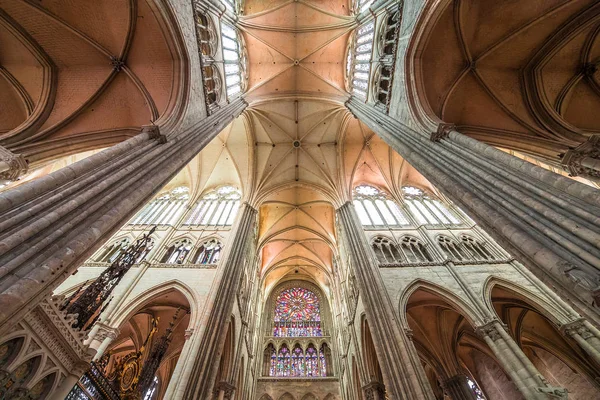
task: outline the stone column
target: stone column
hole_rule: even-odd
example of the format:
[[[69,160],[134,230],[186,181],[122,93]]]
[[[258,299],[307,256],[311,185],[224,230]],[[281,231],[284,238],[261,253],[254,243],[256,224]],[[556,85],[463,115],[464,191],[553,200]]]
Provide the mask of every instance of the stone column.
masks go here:
[[[185,392],[180,395],[186,399],[209,399],[212,394],[220,359],[226,339],[225,330],[230,319],[246,261],[250,262],[253,255],[248,250],[256,239],[255,231],[257,215],[257,210],[247,203],[243,203],[240,207],[238,216],[227,244],[223,258],[212,286],[206,306],[210,310],[204,315],[198,335],[198,341],[194,350],[195,357],[193,366],[187,372],[188,377],[183,377],[182,381],[186,384]],[[175,397],[179,398],[180,394],[176,392]]]
[[[430,135],[417,131],[351,97],[347,104],[351,112],[380,136],[396,151],[447,196],[457,204],[501,245],[550,287],[556,287],[561,296],[572,301],[574,306],[591,319],[599,320],[593,299],[599,295],[600,273],[600,191],[522,160],[457,132],[450,125],[440,124],[438,131]]]
[[[572,322],[562,325],[560,329],[565,335],[570,337],[575,340],[584,351],[589,355],[600,365],[600,332],[592,325],[584,319],[579,319]]]
[[[135,213],[229,123],[242,112],[246,105],[242,99],[238,99],[191,127],[180,131],[175,130],[168,135],[161,135],[158,126],[147,126],[137,136],[39,179],[21,185],[0,194],[0,332],[11,326],[7,321],[17,321],[62,282]]]
[[[114,328],[105,325],[99,322],[97,325],[99,328],[95,336],[90,345],[91,348],[96,348],[96,353],[93,359],[95,361],[99,360],[104,354],[110,345],[118,336],[120,332],[118,328]]]
[[[457,375],[442,382],[442,386],[448,396],[453,400],[476,400],[475,394],[468,385],[467,381],[467,377],[464,375]]]
[[[78,382],[79,380],[84,374],[87,369],[89,369],[89,364],[85,363],[81,363],[74,368],[64,379],[60,384],[49,397],[49,400],[64,400]]]
[[[433,399],[434,395],[426,379],[419,360],[411,357],[408,348],[412,344],[399,325],[396,307],[391,302],[380,274],[378,264],[369,245],[352,203],[348,202],[337,210],[336,214],[340,223],[340,235],[346,243],[345,247],[348,252],[359,289],[359,293],[365,308],[377,355],[383,374],[388,397],[392,399]]]
[[[504,370],[509,376],[526,399],[548,399],[567,398],[567,391],[563,388],[552,387],[539,372],[506,331],[500,321],[494,320],[476,328],[476,332],[487,344]]]

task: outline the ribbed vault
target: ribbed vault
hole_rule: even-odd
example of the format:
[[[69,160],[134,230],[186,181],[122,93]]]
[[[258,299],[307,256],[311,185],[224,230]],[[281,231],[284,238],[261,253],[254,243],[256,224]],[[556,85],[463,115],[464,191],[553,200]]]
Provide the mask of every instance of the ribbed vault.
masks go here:
[[[0,144],[15,152],[24,154],[31,164],[38,165],[45,160],[92,149],[107,147],[138,133],[141,126],[168,116],[179,91],[180,55],[176,54],[178,47],[168,30],[163,11],[155,2],[142,0],[85,2],[43,1],[16,1],[0,0],[0,40],[3,44],[0,56]]]
[[[442,2],[437,15],[428,15],[431,22],[420,52],[419,71],[422,88],[421,99],[435,116],[443,121],[457,124],[460,131],[494,145],[540,156],[552,161],[557,161],[560,153],[585,141],[587,137],[600,131],[600,124],[596,116],[600,110],[600,72],[598,68],[600,60],[600,4],[596,1],[541,0],[529,1],[526,8],[521,1],[505,1],[453,0]]]

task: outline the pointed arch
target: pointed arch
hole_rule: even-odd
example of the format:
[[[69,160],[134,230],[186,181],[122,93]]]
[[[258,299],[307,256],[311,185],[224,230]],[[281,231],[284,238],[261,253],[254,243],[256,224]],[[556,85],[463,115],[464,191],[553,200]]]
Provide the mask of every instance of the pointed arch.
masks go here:
[[[472,305],[467,302],[466,300],[459,297],[447,289],[436,284],[422,279],[416,279],[407,286],[400,297],[399,304],[399,310],[400,320],[404,328],[409,328],[408,322],[406,318],[406,311],[410,297],[415,292],[420,289],[431,293],[441,298],[454,308],[454,310],[463,315],[472,326],[478,326],[480,321],[484,321],[484,316]]]

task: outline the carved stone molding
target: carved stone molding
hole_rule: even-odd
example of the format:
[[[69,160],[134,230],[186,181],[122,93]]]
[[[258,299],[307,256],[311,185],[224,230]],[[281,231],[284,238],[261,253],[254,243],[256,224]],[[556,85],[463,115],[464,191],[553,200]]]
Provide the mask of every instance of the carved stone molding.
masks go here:
[[[481,326],[480,326],[475,329],[476,334],[480,336],[481,338],[485,339],[485,337],[489,337],[494,342],[498,340],[502,337],[500,332],[498,328],[502,326],[498,321],[494,320]]]
[[[4,147],[0,146],[0,180],[14,181],[27,172],[28,168],[28,164],[22,155],[13,153]]]
[[[437,131],[431,133],[430,140],[433,142],[438,142],[440,141],[448,138],[451,131],[455,130],[456,128],[454,124],[442,123],[441,122],[438,126]]]
[[[237,387],[228,382],[222,381],[216,385],[215,393],[215,397],[218,397],[220,392],[223,391],[224,393],[224,397],[222,397],[226,400],[229,400],[233,398],[234,393]]]
[[[560,327],[560,330],[565,334],[572,337],[578,335],[586,340],[594,336],[592,332],[584,323],[585,319],[579,319],[565,324]]]
[[[575,148],[568,150],[562,157],[561,163],[571,176],[585,176],[595,178],[600,178],[600,135],[591,135],[588,140]]]
[[[118,336],[120,332],[119,328],[114,328],[104,324],[98,321],[97,326],[98,324],[98,329],[94,339],[101,342],[105,340],[106,338],[110,338],[111,340],[115,340]]]
[[[142,126],[141,132],[144,133],[148,133],[150,139],[152,140],[156,140],[161,144],[167,143],[167,139],[165,135],[161,134],[160,129],[158,125],[150,124],[152,125],[146,125]]]
[[[364,394],[366,400],[386,400],[386,395],[385,387],[381,382],[372,381],[362,387]]]

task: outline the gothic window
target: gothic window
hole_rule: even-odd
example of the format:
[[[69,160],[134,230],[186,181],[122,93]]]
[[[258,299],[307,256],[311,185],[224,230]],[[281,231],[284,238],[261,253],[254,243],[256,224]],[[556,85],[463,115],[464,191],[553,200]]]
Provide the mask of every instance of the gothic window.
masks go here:
[[[400,248],[405,258],[409,262],[429,262],[433,261],[431,256],[423,244],[416,238],[409,236],[404,236],[400,242]]]
[[[291,376],[290,375],[291,359],[291,355],[288,347],[284,344],[280,349],[277,356],[276,375],[274,376],[285,377]]]
[[[368,86],[370,71],[375,26],[375,22],[373,20],[363,24],[358,27],[349,50],[347,60],[347,70],[349,85],[351,89],[351,93],[356,96],[365,99],[367,98]]]
[[[240,95],[242,87],[243,70],[245,66],[245,56],[244,56],[239,33],[236,28],[223,22],[221,24],[221,34],[224,66],[226,93],[229,100]]]
[[[486,400],[486,399],[481,390],[478,386],[473,380],[468,377],[467,378],[467,384],[469,388],[473,393],[474,397],[475,400]]]
[[[483,244],[471,237],[466,235],[461,235],[461,241],[465,248],[470,252],[474,259],[483,261],[488,260],[494,260],[495,258],[487,248]]]
[[[240,205],[241,194],[236,188],[229,186],[223,186],[204,195],[188,216],[184,224],[186,225],[219,226],[231,226],[234,220]]]
[[[367,10],[374,1],[375,0],[355,0],[355,9],[357,10],[357,14],[361,14],[363,12]]]
[[[166,253],[163,257],[161,261],[162,263],[175,264],[183,264],[186,258],[192,247],[192,242],[188,239],[177,240],[173,245],[172,244],[169,248]]]
[[[437,239],[438,244],[448,259],[452,260],[456,260],[460,261],[470,259],[466,253],[460,244],[457,243],[452,239],[446,236],[440,235]]]
[[[331,350],[327,344],[322,344],[319,354],[320,368],[320,372],[321,376],[332,376],[331,369]]]
[[[121,240],[114,243],[107,248],[97,259],[98,263],[99,262],[113,263],[122,253],[126,251],[130,243],[129,238],[125,238]]]
[[[158,392],[158,386],[159,382],[158,377],[155,376],[150,387],[149,387],[144,395],[144,396],[143,400],[153,400],[157,398]]]
[[[235,12],[235,0],[223,0],[223,2],[226,8],[232,12],[236,13]]]
[[[142,250],[135,262],[138,263],[139,263],[145,259],[154,246],[154,239],[151,239],[143,248],[142,246]]]
[[[402,187],[404,200],[412,215],[419,224],[444,225],[459,225],[461,222],[444,204],[437,199],[434,198],[419,188],[408,186]]]
[[[204,242],[197,251],[195,259],[193,263],[196,264],[216,264],[221,256],[222,246],[221,242],[215,239],[211,239],[211,240]]]
[[[305,361],[304,352],[299,344],[296,344],[292,352],[291,361],[291,376],[298,377],[306,376],[305,373]]]
[[[215,109],[220,99],[221,87],[221,77],[215,64],[214,55],[216,51],[218,36],[211,18],[208,17],[196,8],[196,28],[198,45],[201,55],[201,60],[203,75],[205,98],[209,113]]]
[[[146,205],[129,223],[133,225],[174,225],[183,212],[189,199],[189,189],[186,187],[178,187],[169,192],[163,193]]]
[[[396,203],[388,198],[385,193],[372,186],[366,185],[361,185],[354,188],[353,203],[363,226],[380,227],[386,226],[389,228],[400,227],[409,225],[409,221],[404,215]]]
[[[283,290],[276,299],[274,314],[273,336],[280,337],[297,337],[322,336],[319,300],[315,293],[307,289],[299,287]]]
[[[311,377],[316,377],[320,376],[319,365],[319,357],[318,352],[313,344],[310,344],[306,350],[305,362],[306,368],[306,375],[304,376]]]
[[[372,247],[378,259],[381,264],[389,264],[400,263],[404,261],[403,257],[402,257],[394,243],[387,238],[378,236],[373,239],[372,243]]]
[[[397,37],[401,16],[401,3],[395,12],[388,12],[379,37],[379,61],[380,65],[377,71],[377,83],[376,102],[384,106],[387,113],[389,107],[389,102],[391,98],[391,93],[393,76],[393,72],[395,64],[395,54],[397,43]]]

